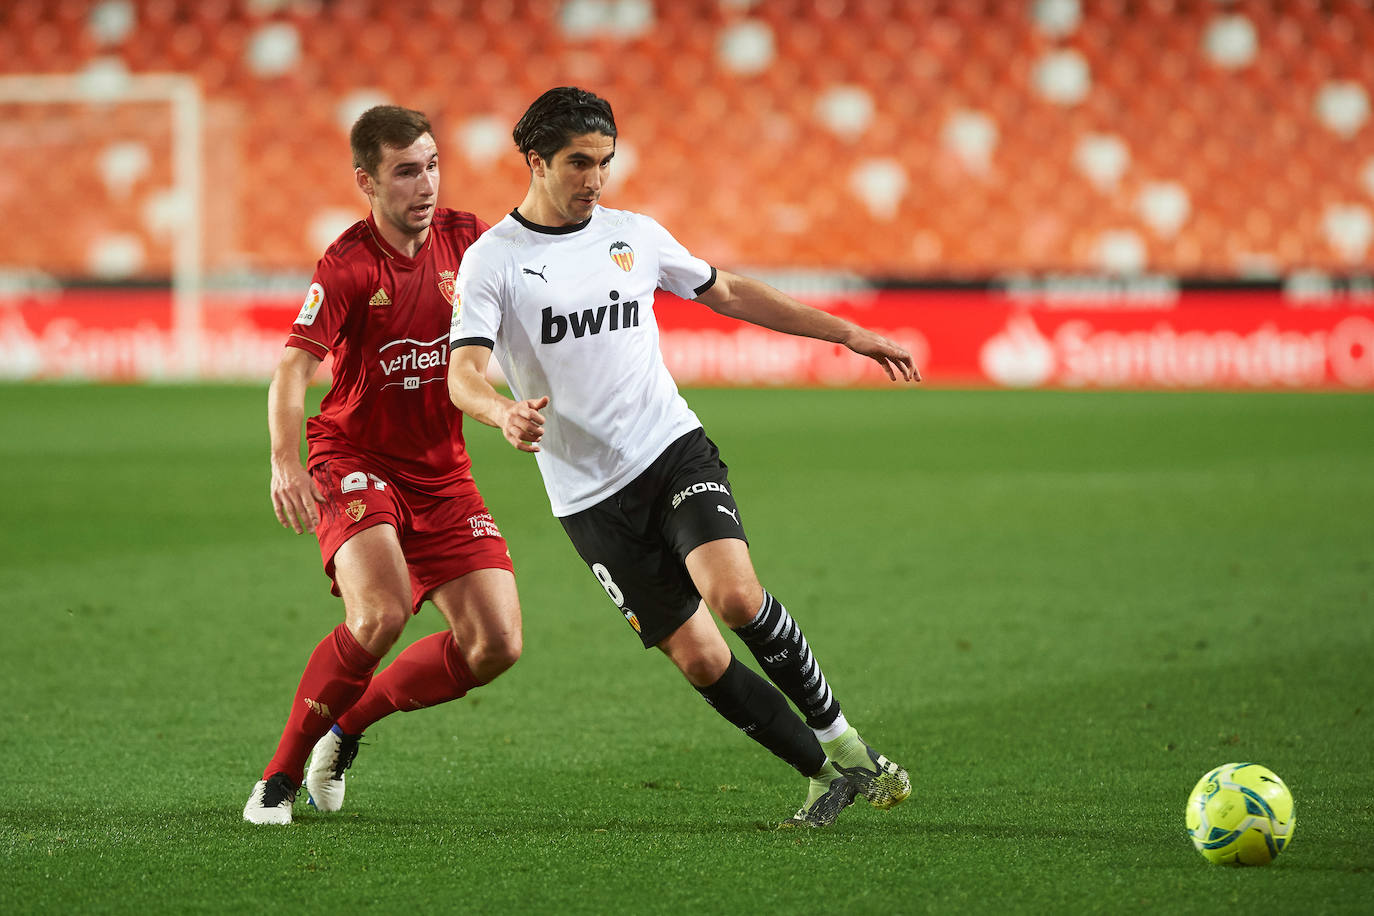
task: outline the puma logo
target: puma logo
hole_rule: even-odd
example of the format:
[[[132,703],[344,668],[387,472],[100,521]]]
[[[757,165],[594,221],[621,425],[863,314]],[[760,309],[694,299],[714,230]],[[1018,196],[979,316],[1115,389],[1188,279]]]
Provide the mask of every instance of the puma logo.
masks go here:
[[[522,268],[522,272],[528,275],[537,276],[547,284],[547,279],[543,273],[547,269],[547,265],[542,265],[540,271],[535,271],[527,267]]]
[[[737,512],[729,509],[722,505],[718,504],[717,509],[720,512],[730,515],[735,521],[737,525],[739,524]]]

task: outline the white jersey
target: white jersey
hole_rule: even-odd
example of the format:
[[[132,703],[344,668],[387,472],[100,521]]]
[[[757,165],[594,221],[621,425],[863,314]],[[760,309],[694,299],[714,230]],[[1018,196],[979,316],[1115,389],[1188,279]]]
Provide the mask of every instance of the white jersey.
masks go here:
[[[468,248],[460,264],[450,346],[489,345],[517,400],[551,398],[537,460],[555,516],[578,513],[617,492],[647,468],[670,443],[702,425],[680,394],[662,359],[654,310],[655,292],[659,287],[690,300],[704,292],[715,282],[715,268],[693,256],[653,219],[638,213],[595,207],[589,221],[561,228],[535,226],[512,211]]]

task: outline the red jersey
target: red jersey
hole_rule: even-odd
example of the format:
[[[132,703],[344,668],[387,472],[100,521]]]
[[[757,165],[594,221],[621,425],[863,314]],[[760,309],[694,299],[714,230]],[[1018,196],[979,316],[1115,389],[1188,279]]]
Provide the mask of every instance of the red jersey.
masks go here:
[[[472,479],[461,426],[462,415],[450,402],[446,384],[450,328],[457,271],[466,248],[489,227],[471,213],[436,207],[428,237],[413,259],[402,255],[383,240],[371,214],[344,232],[318,262],[310,289],[286,343],[322,358],[333,354],[333,380],[317,414],[306,422],[310,469],[331,457],[356,456],[377,463],[399,483],[438,496],[453,495]]]

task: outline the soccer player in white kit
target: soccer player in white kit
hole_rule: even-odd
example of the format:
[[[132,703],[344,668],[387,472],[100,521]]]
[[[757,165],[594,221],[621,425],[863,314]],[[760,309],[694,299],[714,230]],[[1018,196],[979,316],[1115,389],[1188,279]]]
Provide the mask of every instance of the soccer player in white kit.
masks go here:
[[[844,716],[798,624],[756,577],[724,462],[679,392],[661,357],[654,313],[655,290],[662,288],[726,315],[784,333],[837,342],[879,363],[891,379],[920,380],[909,353],[894,342],[840,318],[805,305],[758,281],[719,270],[693,256],[651,217],[598,205],[615,150],[616,129],[610,104],[586,90],[564,86],[544,93],[523,115],[512,135],[532,174],[525,200],[469,248],[460,267],[452,326],[448,385],[452,401],[466,416],[500,429],[514,448],[535,454],[552,507],[579,553],[646,648],[657,646],[721,715],[809,779],[807,798],[787,825],[826,826],[859,795],[881,809],[899,803],[911,793],[907,771],[870,748]],[[773,684],[736,659],[709,614],[712,610],[745,643]],[[514,401],[494,390],[485,373],[493,354],[510,385]]]

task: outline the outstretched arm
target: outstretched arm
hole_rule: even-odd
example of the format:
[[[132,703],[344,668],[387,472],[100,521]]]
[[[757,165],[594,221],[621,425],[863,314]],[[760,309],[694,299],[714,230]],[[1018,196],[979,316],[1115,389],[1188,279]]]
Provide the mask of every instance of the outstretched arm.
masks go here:
[[[893,381],[900,374],[904,380],[919,382],[921,378],[909,352],[898,344],[855,323],[804,304],[760,281],[718,269],[716,283],[696,299],[717,313],[784,333],[838,343],[878,363]]]
[[[301,463],[300,456],[301,432],[304,419],[304,400],[307,386],[322,361],[311,353],[295,347],[286,347],[272,380],[268,394],[268,422],[270,439],[271,497],[276,516],[283,526],[291,528],[298,534],[304,531],[314,531],[319,519],[318,503],[324,502],[325,498]]]
[[[538,412],[549,404],[548,397],[517,402],[500,394],[487,380],[486,371],[491,355],[491,350],[478,344],[458,348],[450,354],[447,383],[451,400],[464,414],[486,425],[500,429],[509,443],[523,452],[539,452],[538,442],[542,437],[545,418]]]

